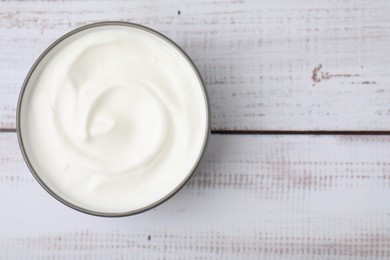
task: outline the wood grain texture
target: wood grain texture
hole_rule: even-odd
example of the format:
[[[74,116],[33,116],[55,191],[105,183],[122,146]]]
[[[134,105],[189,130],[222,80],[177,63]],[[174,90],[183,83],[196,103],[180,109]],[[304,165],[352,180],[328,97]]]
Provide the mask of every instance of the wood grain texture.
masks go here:
[[[29,68],[41,52],[58,37],[72,29],[93,22],[107,20],[123,20],[144,24],[165,33],[185,49],[195,61],[204,77],[210,97],[212,126],[216,130],[390,130],[390,15],[390,2],[386,0],[370,1],[331,0],[327,1],[284,0],[272,1],[267,0],[237,1],[224,0],[208,1],[173,1],[165,2],[137,0],[129,1],[0,1],[0,128],[14,128],[16,99],[23,80]]]
[[[49,196],[32,178],[20,156],[15,135],[3,132],[0,136],[0,209],[0,258],[9,259],[300,259],[388,259],[390,255],[390,191],[390,137],[376,136],[257,136],[213,135],[205,157],[200,168],[191,181],[172,199],[155,209],[133,217],[110,219],[88,216],[67,208]]]
[[[15,133],[0,133],[0,259],[298,259],[390,259],[390,253],[390,149],[390,136],[212,135],[207,153],[197,173],[184,189],[166,203],[148,212],[128,218],[110,219],[88,216],[67,208],[48,195],[31,176],[20,155]],[[89,23],[106,20],[122,20],[144,24],[162,32],[182,46],[195,61],[204,77],[210,97],[212,130],[280,130],[295,131],[305,130],[365,131],[390,129],[390,5],[389,1],[314,0],[190,1],[175,0],[162,4],[156,1],[6,1],[0,3],[0,129],[14,129],[16,101],[23,80],[34,60],[54,40],[70,30]]]

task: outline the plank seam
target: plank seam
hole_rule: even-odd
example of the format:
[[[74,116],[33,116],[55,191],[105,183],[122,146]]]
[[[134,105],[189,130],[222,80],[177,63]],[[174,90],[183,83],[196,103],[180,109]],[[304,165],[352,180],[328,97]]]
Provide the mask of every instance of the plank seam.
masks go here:
[[[307,130],[309,131],[303,130],[212,130],[211,132],[212,134],[227,135],[390,135],[390,131],[375,131],[377,130],[371,131],[352,131],[348,130],[344,131],[343,130],[337,131],[329,130]]]
[[[362,135],[390,135],[390,131],[350,131],[345,131],[339,130],[335,131],[329,130],[308,130],[310,131],[302,130],[211,130],[211,134],[220,135],[353,135],[357,136]],[[15,133],[17,129],[11,128],[0,128],[0,133]]]

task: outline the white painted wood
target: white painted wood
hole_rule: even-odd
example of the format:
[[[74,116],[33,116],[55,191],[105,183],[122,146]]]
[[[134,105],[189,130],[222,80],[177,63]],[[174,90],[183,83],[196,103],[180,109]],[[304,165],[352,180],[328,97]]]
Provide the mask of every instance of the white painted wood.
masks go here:
[[[88,216],[67,208],[52,198],[35,182],[21,158],[14,133],[0,133],[0,259],[260,259],[390,259],[390,249],[390,136],[226,136],[213,135],[206,155],[198,172],[186,187],[168,202],[148,212],[128,218],[110,219]],[[181,45],[195,61],[204,77],[209,91],[212,111],[212,129],[218,130],[390,130],[390,2],[385,0],[369,1],[322,0],[234,1],[227,0],[207,1],[100,1],[0,1],[0,128],[13,129],[17,96],[27,71],[39,54],[55,39],[72,29],[88,23],[106,20],[122,20],[141,23],[161,31]]]
[[[0,141],[0,259],[215,259],[390,259],[390,180],[390,137],[374,136],[255,136],[211,135],[210,146],[199,170],[189,184],[168,202],[153,210],[133,217],[110,219],[89,216],[67,208],[52,198],[34,181],[23,162],[17,146],[16,136],[12,133],[1,133]]]
[[[263,0],[241,1],[220,0],[214,1],[113,1],[90,1],[0,1],[0,128],[14,128],[16,99],[22,82],[29,68],[41,52],[54,40],[71,29],[93,22],[107,20],[123,20],[144,24],[161,31],[181,45],[195,61],[204,77],[210,96],[212,112],[212,128],[216,130],[250,129],[255,130],[390,130],[390,2],[386,0],[369,1],[321,0],[310,1],[302,0],[285,0],[273,1]]]

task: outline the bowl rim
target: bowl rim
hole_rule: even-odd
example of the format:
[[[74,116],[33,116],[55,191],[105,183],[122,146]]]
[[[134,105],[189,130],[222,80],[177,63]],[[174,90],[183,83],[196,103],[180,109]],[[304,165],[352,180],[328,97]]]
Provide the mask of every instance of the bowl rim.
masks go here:
[[[38,183],[43,187],[43,189],[58,201],[71,208],[80,212],[95,216],[104,217],[124,217],[139,214],[152,209],[164,203],[180,191],[191,178],[199,166],[201,160],[204,155],[211,131],[210,126],[210,108],[209,99],[204,81],[198,69],[193,61],[185,51],[177,44],[172,40],[163,34],[146,26],[135,23],[123,21],[103,21],[85,25],[70,31],[57,39],[45,49],[33,64],[24,80],[18,97],[16,115],[16,130],[18,142],[23,158],[29,170]],[[206,107],[206,126],[202,146],[198,156],[191,169],[183,180],[172,190],[165,196],[151,204],[138,209],[129,211],[116,213],[96,211],[84,208],[72,203],[59,195],[50,188],[39,176],[32,165],[27,154],[23,140],[21,130],[21,110],[24,94],[30,79],[38,65],[46,56],[54,48],[63,41],[73,35],[86,30],[105,26],[119,26],[130,27],[142,30],[157,36],[168,43],[178,51],[189,64],[192,68],[199,82],[203,95]]]

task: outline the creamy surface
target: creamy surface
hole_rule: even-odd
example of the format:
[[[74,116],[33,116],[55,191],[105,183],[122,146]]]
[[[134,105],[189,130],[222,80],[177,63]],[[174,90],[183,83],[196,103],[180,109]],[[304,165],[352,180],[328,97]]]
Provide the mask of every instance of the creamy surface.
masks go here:
[[[110,25],[85,30],[70,37],[55,47],[40,63],[31,77],[25,92],[21,109],[21,133],[27,155],[35,170],[48,187],[61,197],[75,205],[90,210],[109,213],[121,213],[139,209],[154,203],[168,194],[184,180],[196,163],[203,146],[208,129],[207,120],[207,105],[201,84],[191,65],[174,47],[158,36],[140,29],[117,25]]]

